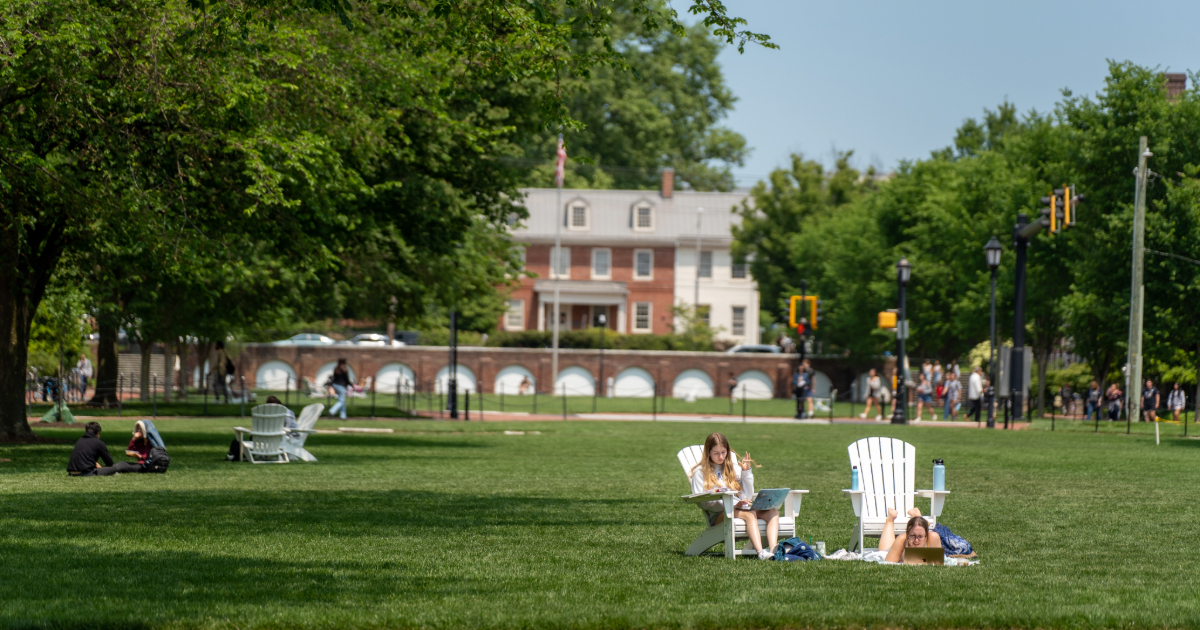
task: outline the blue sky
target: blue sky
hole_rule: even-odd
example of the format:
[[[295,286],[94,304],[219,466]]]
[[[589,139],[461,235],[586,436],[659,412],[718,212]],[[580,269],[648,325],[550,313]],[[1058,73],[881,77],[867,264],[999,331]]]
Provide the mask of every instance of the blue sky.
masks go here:
[[[732,0],[727,3],[730,13],[748,19],[751,30],[768,33],[781,50],[749,46],[741,56],[730,46],[720,56],[725,78],[739,100],[724,124],[743,134],[754,151],[743,168],[735,169],[740,185],[749,185],[786,163],[795,151],[829,164],[834,150],[855,150],[855,166],[875,165],[889,171],[902,159],[922,158],[951,143],[956,127],[1007,99],[1021,110],[1051,110],[1065,87],[1077,94],[1093,94],[1102,88],[1108,59],[1125,60],[1174,72],[1200,69],[1196,30],[1200,25],[1200,2],[1056,2],[1016,0],[1001,2],[803,2],[795,0]],[[676,9],[685,9],[684,0],[675,0]]]

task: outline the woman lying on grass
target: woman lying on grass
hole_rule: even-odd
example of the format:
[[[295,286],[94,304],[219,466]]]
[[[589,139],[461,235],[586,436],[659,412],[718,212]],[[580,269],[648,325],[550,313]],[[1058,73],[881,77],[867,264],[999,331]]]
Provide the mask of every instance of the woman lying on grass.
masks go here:
[[[702,461],[692,469],[692,491],[697,494],[715,490],[733,490],[738,492],[738,501],[734,507],[734,516],[743,520],[746,525],[747,535],[757,552],[758,558],[764,560],[771,559],[778,539],[779,523],[778,510],[748,510],[756,494],[753,488],[753,474],[748,455],[740,462],[740,470],[735,469],[730,455],[731,451],[727,439],[721,433],[712,433],[705,441]],[[702,503],[701,507],[706,511],[710,526],[714,526],[724,521],[723,502],[717,500]],[[764,550],[757,522],[760,518],[766,521],[769,546]]]
[[[952,533],[946,525],[939,523],[931,529],[926,520],[916,508],[910,509],[907,514],[910,518],[905,529],[905,534],[895,537],[894,522],[898,514],[895,509],[889,508],[883,532],[881,533],[879,550],[888,552],[885,561],[890,562],[901,562],[904,547],[928,547],[941,546],[948,555],[969,555],[973,553],[972,547],[968,541]]]

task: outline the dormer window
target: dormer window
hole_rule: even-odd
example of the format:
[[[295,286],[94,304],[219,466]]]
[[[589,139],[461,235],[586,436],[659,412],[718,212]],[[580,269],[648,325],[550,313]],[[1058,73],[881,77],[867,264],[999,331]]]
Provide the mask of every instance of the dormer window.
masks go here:
[[[634,231],[639,232],[650,232],[655,230],[655,224],[654,209],[652,205],[648,204],[639,204],[633,207],[633,220],[632,222]]]
[[[567,226],[569,230],[576,231],[585,231],[590,229],[590,209],[588,205],[582,202],[574,202],[568,205],[567,212]]]

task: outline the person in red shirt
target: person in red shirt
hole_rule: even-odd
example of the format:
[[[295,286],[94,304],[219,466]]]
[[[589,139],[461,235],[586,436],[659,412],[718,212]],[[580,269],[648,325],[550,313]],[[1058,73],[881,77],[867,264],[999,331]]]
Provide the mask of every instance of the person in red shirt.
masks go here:
[[[151,446],[150,441],[146,436],[147,432],[143,421],[138,421],[135,426],[132,438],[125,452],[126,455],[137,458],[139,464],[144,464],[148,458]]]

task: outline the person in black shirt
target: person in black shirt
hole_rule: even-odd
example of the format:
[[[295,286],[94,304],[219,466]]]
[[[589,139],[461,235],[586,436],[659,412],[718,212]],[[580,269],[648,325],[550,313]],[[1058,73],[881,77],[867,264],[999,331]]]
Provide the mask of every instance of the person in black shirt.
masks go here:
[[[101,426],[95,421],[85,424],[85,435],[77,441],[68,463],[68,474],[72,476],[107,476],[125,472],[141,472],[143,468],[142,464],[129,462],[120,462],[114,463],[105,443],[100,440]],[[103,460],[106,466],[100,467],[99,460]]]
[[[1158,390],[1154,387],[1151,380],[1147,380],[1143,392],[1142,404],[1143,416],[1142,420],[1152,422],[1156,421],[1156,411],[1160,403],[1160,398]]]
[[[337,402],[329,410],[330,418],[340,411],[340,419],[346,420],[346,398],[348,388],[353,384],[351,380],[348,367],[344,358],[339,358],[336,366],[330,379],[330,383],[337,394],[338,398]]]

